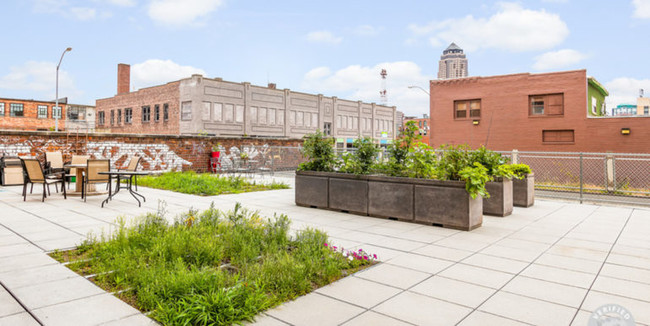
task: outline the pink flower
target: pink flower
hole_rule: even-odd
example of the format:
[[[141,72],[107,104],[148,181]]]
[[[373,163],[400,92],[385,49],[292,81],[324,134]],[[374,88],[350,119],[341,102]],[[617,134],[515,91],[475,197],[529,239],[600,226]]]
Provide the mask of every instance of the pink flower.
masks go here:
[[[327,247],[329,245],[326,243],[324,243],[324,246]]]

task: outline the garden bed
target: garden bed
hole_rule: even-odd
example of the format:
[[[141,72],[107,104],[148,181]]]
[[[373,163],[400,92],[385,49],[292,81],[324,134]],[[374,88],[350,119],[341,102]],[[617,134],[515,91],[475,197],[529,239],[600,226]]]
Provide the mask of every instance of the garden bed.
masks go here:
[[[252,320],[255,314],[302,295],[373,264],[375,258],[362,251],[348,252],[327,244],[327,235],[320,231],[312,229],[300,230],[293,239],[288,234],[290,220],[284,215],[266,219],[237,205],[233,211],[221,212],[213,207],[203,212],[192,210],[176,219],[174,223],[167,223],[162,214],[149,214],[141,218],[132,226],[127,227],[123,221],[113,235],[87,240],[75,250],[50,254],[60,262],[68,262],[68,267],[90,279],[105,290],[112,293],[164,325],[228,325]]]
[[[207,196],[223,194],[232,194],[256,191],[282,189],[287,189],[290,187],[283,183],[274,182],[267,184],[260,184],[251,182],[244,178],[231,176],[225,177],[207,173],[202,174],[198,174],[192,171],[184,172],[167,172],[157,176],[151,176],[139,177],[137,181],[139,186],[144,186],[158,189],[169,190],[177,192],[196,195]]]

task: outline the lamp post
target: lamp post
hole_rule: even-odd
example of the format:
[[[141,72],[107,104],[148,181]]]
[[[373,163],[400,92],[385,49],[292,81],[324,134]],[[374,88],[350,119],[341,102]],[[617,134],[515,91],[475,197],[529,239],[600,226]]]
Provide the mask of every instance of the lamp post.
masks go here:
[[[410,89],[412,89],[416,88],[421,90],[425,93],[430,96],[430,93],[426,91],[426,90],[419,86],[412,85],[407,87]]]
[[[59,114],[62,114],[62,110],[60,110],[59,106],[58,87],[58,83],[59,69],[65,53],[71,51],[72,49],[73,48],[69,47],[64,50],[62,54],[59,62],[56,68],[56,86],[55,97],[56,95],[55,102],[55,108],[60,111],[58,112],[60,113],[55,116],[55,131],[58,131],[58,124]]]

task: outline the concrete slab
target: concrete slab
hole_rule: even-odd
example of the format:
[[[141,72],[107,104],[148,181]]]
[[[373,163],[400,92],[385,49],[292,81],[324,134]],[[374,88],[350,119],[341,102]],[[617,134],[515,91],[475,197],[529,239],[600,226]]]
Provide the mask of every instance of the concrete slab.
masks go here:
[[[412,292],[404,292],[399,295],[385,302],[373,309],[375,311],[382,314],[417,325],[422,325],[431,324],[434,320],[435,324],[444,325],[453,325],[457,323],[472,311],[472,309]]]
[[[403,291],[394,287],[352,276],[342,279],[339,281],[316,290],[316,292],[324,295],[368,309],[388,299]]]
[[[334,299],[325,296],[317,293],[311,293],[295,300],[284,304],[277,308],[267,312],[267,314],[281,320],[293,325],[317,326],[318,325],[337,325],[352,319],[365,311],[363,308]]]

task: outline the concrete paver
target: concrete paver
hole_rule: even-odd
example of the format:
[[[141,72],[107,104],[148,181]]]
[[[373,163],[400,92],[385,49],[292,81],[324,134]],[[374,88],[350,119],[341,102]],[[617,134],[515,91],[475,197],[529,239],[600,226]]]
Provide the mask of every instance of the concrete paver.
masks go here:
[[[214,201],[216,208],[230,210],[236,202],[265,215],[285,214],[291,219],[293,232],[306,227],[320,228],[329,233],[332,244],[378,255],[381,263],[258,316],[255,323],[261,325],[427,325],[431,324],[450,325],[584,325],[591,311],[603,304],[616,303],[630,310],[640,325],[650,325],[650,230],[650,209],[600,206],[540,200],[531,208],[515,208],[512,215],[504,218],[485,216],[482,228],[469,232],[295,206],[293,189],[210,197],[200,197],[140,187],[148,201],[140,208],[128,194],[120,194],[104,207],[100,207],[103,196],[89,197],[86,203],[74,196],[66,200],[54,194],[43,203],[37,195],[30,196],[23,203],[19,187],[2,187],[0,200],[0,281],[46,325],[151,325],[152,321],[133,308],[101,290],[46,255],[49,250],[69,248],[78,244],[91,232],[96,235],[114,230],[116,217],[122,216],[128,223],[141,214],[157,211],[163,200],[169,220],[190,208],[205,209]],[[0,287],[0,325],[38,324],[16,300]],[[292,185],[293,178],[280,178]]]

